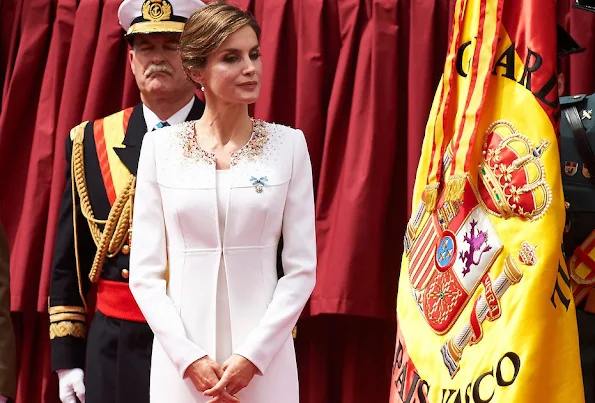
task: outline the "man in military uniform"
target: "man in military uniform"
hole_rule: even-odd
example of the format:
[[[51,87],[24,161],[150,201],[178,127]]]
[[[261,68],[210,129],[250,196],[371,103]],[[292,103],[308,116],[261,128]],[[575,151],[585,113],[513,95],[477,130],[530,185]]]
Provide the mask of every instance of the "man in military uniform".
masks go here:
[[[592,154],[595,147],[595,117],[592,113],[595,109],[595,96],[576,95],[561,98],[562,117],[560,128],[560,140],[562,175],[567,213],[567,217],[564,238],[564,250],[571,279],[570,279],[577,309],[577,320],[579,335],[579,342],[586,403],[595,403],[595,291],[593,287],[595,283],[595,237],[595,182],[590,172],[595,172],[595,159]],[[573,132],[573,125],[582,124],[583,140],[578,140]],[[577,141],[587,141],[587,143],[577,143]],[[583,158],[583,153],[591,156]]]
[[[564,250],[570,275],[571,286],[577,308],[577,320],[579,335],[579,341],[585,398],[586,403],[595,403],[595,290],[593,286],[595,282],[595,247],[595,177],[590,174],[595,171],[595,114],[595,94],[589,96],[583,95],[575,95],[560,98],[561,115],[560,132],[560,158],[565,201],[567,212],[564,240]],[[558,38],[559,54],[577,53],[583,50],[567,33]],[[595,12],[595,0],[579,0],[574,7]],[[563,94],[564,78],[559,75],[559,93]]]
[[[117,15],[130,44],[129,61],[141,95],[142,103],[104,118],[81,124],[71,130],[67,145],[66,187],[63,195],[57,231],[49,303],[52,366],[58,375],[61,402],[111,403],[149,402],[149,378],[153,336],[128,287],[129,255],[133,237],[131,226],[136,172],[144,133],[163,127],[200,118],[205,106],[194,94],[195,88],[186,78],[181,65],[178,47],[179,35],[192,12],[204,4],[199,0],[123,0]],[[97,283],[96,310],[92,324],[87,325],[87,299],[92,283]]]

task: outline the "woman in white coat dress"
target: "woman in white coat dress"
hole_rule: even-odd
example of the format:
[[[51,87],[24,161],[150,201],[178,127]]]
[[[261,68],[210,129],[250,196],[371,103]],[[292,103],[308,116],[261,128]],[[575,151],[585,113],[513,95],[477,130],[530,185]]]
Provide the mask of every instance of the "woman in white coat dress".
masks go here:
[[[202,119],[146,133],[139,162],[133,220],[134,236],[131,258],[130,285],[132,292],[155,335],[152,357],[150,393],[152,402],[190,402],[297,403],[299,399],[297,369],[291,332],[315,284],[316,250],[311,166],[304,136],[300,130],[251,119],[247,107],[258,99],[262,69],[259,50],[260,28],[250,15],[235,7],[217,1],[201,8],[191,16],[180,39],[180,54],[187,74],[204,92],[207,105]],[[284,276],[278,280],[276,269],[277,246],[281,235],[285,238],[282,256]]]

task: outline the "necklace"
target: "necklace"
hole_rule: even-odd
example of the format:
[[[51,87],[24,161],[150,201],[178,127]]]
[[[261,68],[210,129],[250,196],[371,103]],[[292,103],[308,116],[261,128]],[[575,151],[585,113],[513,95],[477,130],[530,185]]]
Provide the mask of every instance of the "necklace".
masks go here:
[[[231,153],[230,160],[230,165],[236,165],[243,160],[252,161],[262,155],[264,147],[268,140],[268,134],[265,129],[266,123],[261,120],[251,118],[253,127],[251,136],[247,143],[235,151]],[[187,122],[182,132],[182,145],[185,157],[189,158],[196,161],[202,161],[211,164],[215,164],[217,159],[214,153],[204,150],[200,145],[198,138],[198,134],[195,129],[195,121]]]

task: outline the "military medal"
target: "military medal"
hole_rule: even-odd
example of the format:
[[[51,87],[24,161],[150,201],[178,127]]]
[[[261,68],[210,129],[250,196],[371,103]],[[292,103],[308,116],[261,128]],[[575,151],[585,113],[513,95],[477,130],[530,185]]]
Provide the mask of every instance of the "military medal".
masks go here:
[[[573,176],[577,173],[578,169],[578,162],[570,161],[566,161],[565,163],[564,170],[565,174],[569,176]]]

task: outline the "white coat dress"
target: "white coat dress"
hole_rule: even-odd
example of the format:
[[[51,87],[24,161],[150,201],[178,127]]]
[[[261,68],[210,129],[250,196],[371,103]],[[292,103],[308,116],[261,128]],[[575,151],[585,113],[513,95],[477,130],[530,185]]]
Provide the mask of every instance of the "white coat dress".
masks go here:
[[[194,122],[188,122],[145,134],[138,169],[134,209],[130,272],[130,288],[154,334],[150,386],[151,402],[195,403],[208,401],[183,374],[190,364],[206,354],[215,360],[218,343],[231,342],[231,351],[252,361],[259,371],[248,386],[236,395],[242,403],[299,403],[299,398],[296,362],[291,332],[315,284],[316,249],[311,165],[303,133],[296,129],[255,120],[252,136],[248,144],[232,155],[225,231],[220,237],[216,185],[216,167],[214,155],[200,149],[194,131]],[[224,262],[229,300],[230,335],[217,335],[217,285],[221,258]],[[278,280],[276,268],[276,252],[281,233],[284,240],[282,259],[284,276]]]

